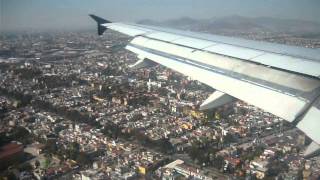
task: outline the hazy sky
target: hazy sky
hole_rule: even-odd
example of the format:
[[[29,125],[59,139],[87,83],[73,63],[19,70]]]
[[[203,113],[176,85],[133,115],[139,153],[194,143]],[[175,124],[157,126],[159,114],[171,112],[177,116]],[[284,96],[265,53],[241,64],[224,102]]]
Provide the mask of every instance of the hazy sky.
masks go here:
[[[25,29],[35,28],[48,29],[52,29],[81,28],[94,27],[94,22],[89,19],[88,14],[91,13],[104,17],[113,21],[126,21],[130,22],[145,19],[161,20],[172,19],[186,16],[198,19],[236,15],[251,17],[273,17],[285,19],[300,19],[320,22],[320,0],[0,0],[1,14],[0,30]]]

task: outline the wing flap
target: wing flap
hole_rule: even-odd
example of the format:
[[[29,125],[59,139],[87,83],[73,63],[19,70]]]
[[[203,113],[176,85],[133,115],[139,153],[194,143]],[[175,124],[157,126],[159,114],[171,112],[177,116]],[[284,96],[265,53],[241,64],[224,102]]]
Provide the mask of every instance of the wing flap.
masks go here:
[[[173,41],[184,38],[183,36],[178,35],[170,33],[160,32],[153,32],[155,33],[151,33],[147,35],[146,36],[146,37],[159,40],[164,41],[170,42]]]
[[[300,129],[312,139],[319,144],[320,144],[320,122],[320,95],[313,103],[313,104],[310,108],[305,114],[297,125],[298,128]]]
[[[239,47],[234,46],[225,44],[219,44],[214,46],[213,46],[203,49],[205,50],[214,53],[224,55],[241,59],[250,59],[261,55],[265,53],[262,51]]]
[[[204,110],[216,108],[224,105],[231,102],[235,101],[236,99],[231,96],[226,94],[219,91],[216,91],[206,99],[200,106],[200,110]]]
[[[188,47],[182,46],[168,42],[161,41],[147,38],[146,37],[138,36],[131,41],[130,44],[140,47],[162,52],[182,58],[194,61],[199,64],[210,67],[214,67],[218,72],[218,68],[222,72],[228,73],[232,73],[234,76],[263,84],[267,85],[268,87],[268,83],[280,85],[290,89],[296,89],[304,92],[311,91],[320,86],[320,81],[279,70],[270,68],[234,58],[232,58],[222,55],[214,54],[210,52],[203,50],[199,50]]]
[[[294,121],[304,107],[308,103],[305,100],[286,94],[255,84],[243,81],[239,79],[232,78],[215,71],[207,69],[203,66],[199,66],[191,62],[175,59],[172,57],[167,57],[160,53],[151,52],[129,45],[125,48],[135,53],[143,56],[162,65],[170,68],[181,73],[201,82],[206,84],[220,91],[242,100],[258,107],[278,116],[291,122]]]
[[[199,39],[187,37],[185,37],[181,39],[177,39],[173,41],[172,42],[172,43],[183,46],[192,47],[196,49],[203,49],[210,46],[212,46],[218,44],[210,41]]]
[[[275,67],[286,70],[308,75],[318,77],[320,77],[320,63],[314,61],[306,60],[299,58],[298,58],[271,53],[266,53],[259,56],[255,57],[249,60],[256,62],[266,65],[272,66]]]

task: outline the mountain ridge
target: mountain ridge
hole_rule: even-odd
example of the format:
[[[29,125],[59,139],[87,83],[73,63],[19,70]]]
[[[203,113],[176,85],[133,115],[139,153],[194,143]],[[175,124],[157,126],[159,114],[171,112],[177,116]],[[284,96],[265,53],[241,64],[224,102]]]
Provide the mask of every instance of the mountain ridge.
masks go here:
[[[280,32],[294,34],[304,34],[308,33],[313,34],[320,34],[320,23],[311,21],[302,20],[284,19],[280,19],[269,17],[254,17],[256,18],[233,15],[234,16],[229,16],[217,18],[203,19],[197,19],[189,17],[183,17],[175,19],[168,20],[162,21],[155,21],[148,19],[141,20],[137,22],[138,24],[151,25],[162,26],[174,28],[191,30],[200,31],[219,31],[242,31],[251,32],[262,31],[278,33]]]

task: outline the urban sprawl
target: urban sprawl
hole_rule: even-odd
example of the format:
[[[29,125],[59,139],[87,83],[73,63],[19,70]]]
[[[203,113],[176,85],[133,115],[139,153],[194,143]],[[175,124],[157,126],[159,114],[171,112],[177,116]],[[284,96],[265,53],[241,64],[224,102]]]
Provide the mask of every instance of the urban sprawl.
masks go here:
[[[318,179],[320,174],[320,160],[318,156],[304,157],[303,152],[311,140],[294,126],[271,114],[238,100],[215,109],[204,111],[199,111],[199,105],[215,90],[207,86],[159,65],[142,69],[130,69],[129,65],[137,61],[137,56],[123,48],[129,40],[126,36],[114,32],[108,31],[101,38],[91,31],[87,32],[22,33],[1,35],[0,50],[0,179],[155,179],[272,179],[276,178],[289,179]],[[286,41],[312,48],[314,42],[303,39],[292,39]],[[271,41],[284,41],[291,38],[286,36],[284,40],[279,38]]]

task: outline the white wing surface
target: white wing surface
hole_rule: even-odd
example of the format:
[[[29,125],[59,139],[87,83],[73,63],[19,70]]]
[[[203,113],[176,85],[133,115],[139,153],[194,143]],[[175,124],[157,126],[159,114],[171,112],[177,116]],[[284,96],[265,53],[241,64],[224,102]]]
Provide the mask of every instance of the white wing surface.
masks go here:
[[[98,22],[98,32],[100,36],[107,29],[111,29],[133,37],[131,41],[125,48],[137,54],[140,59],[133,67],[147,67],[150,61],[158,63],[206,84],[217,90],[217,91],[206,100],[201,107],[201,109],[213,108],[231,101],[235,98],[242,100],[293,123],[314,141],[313,146],[320,144],[320,50],[247,40],[222,36],[182,31],[165,28],[126,23],[113,23],[93,15],[89,15]]]

